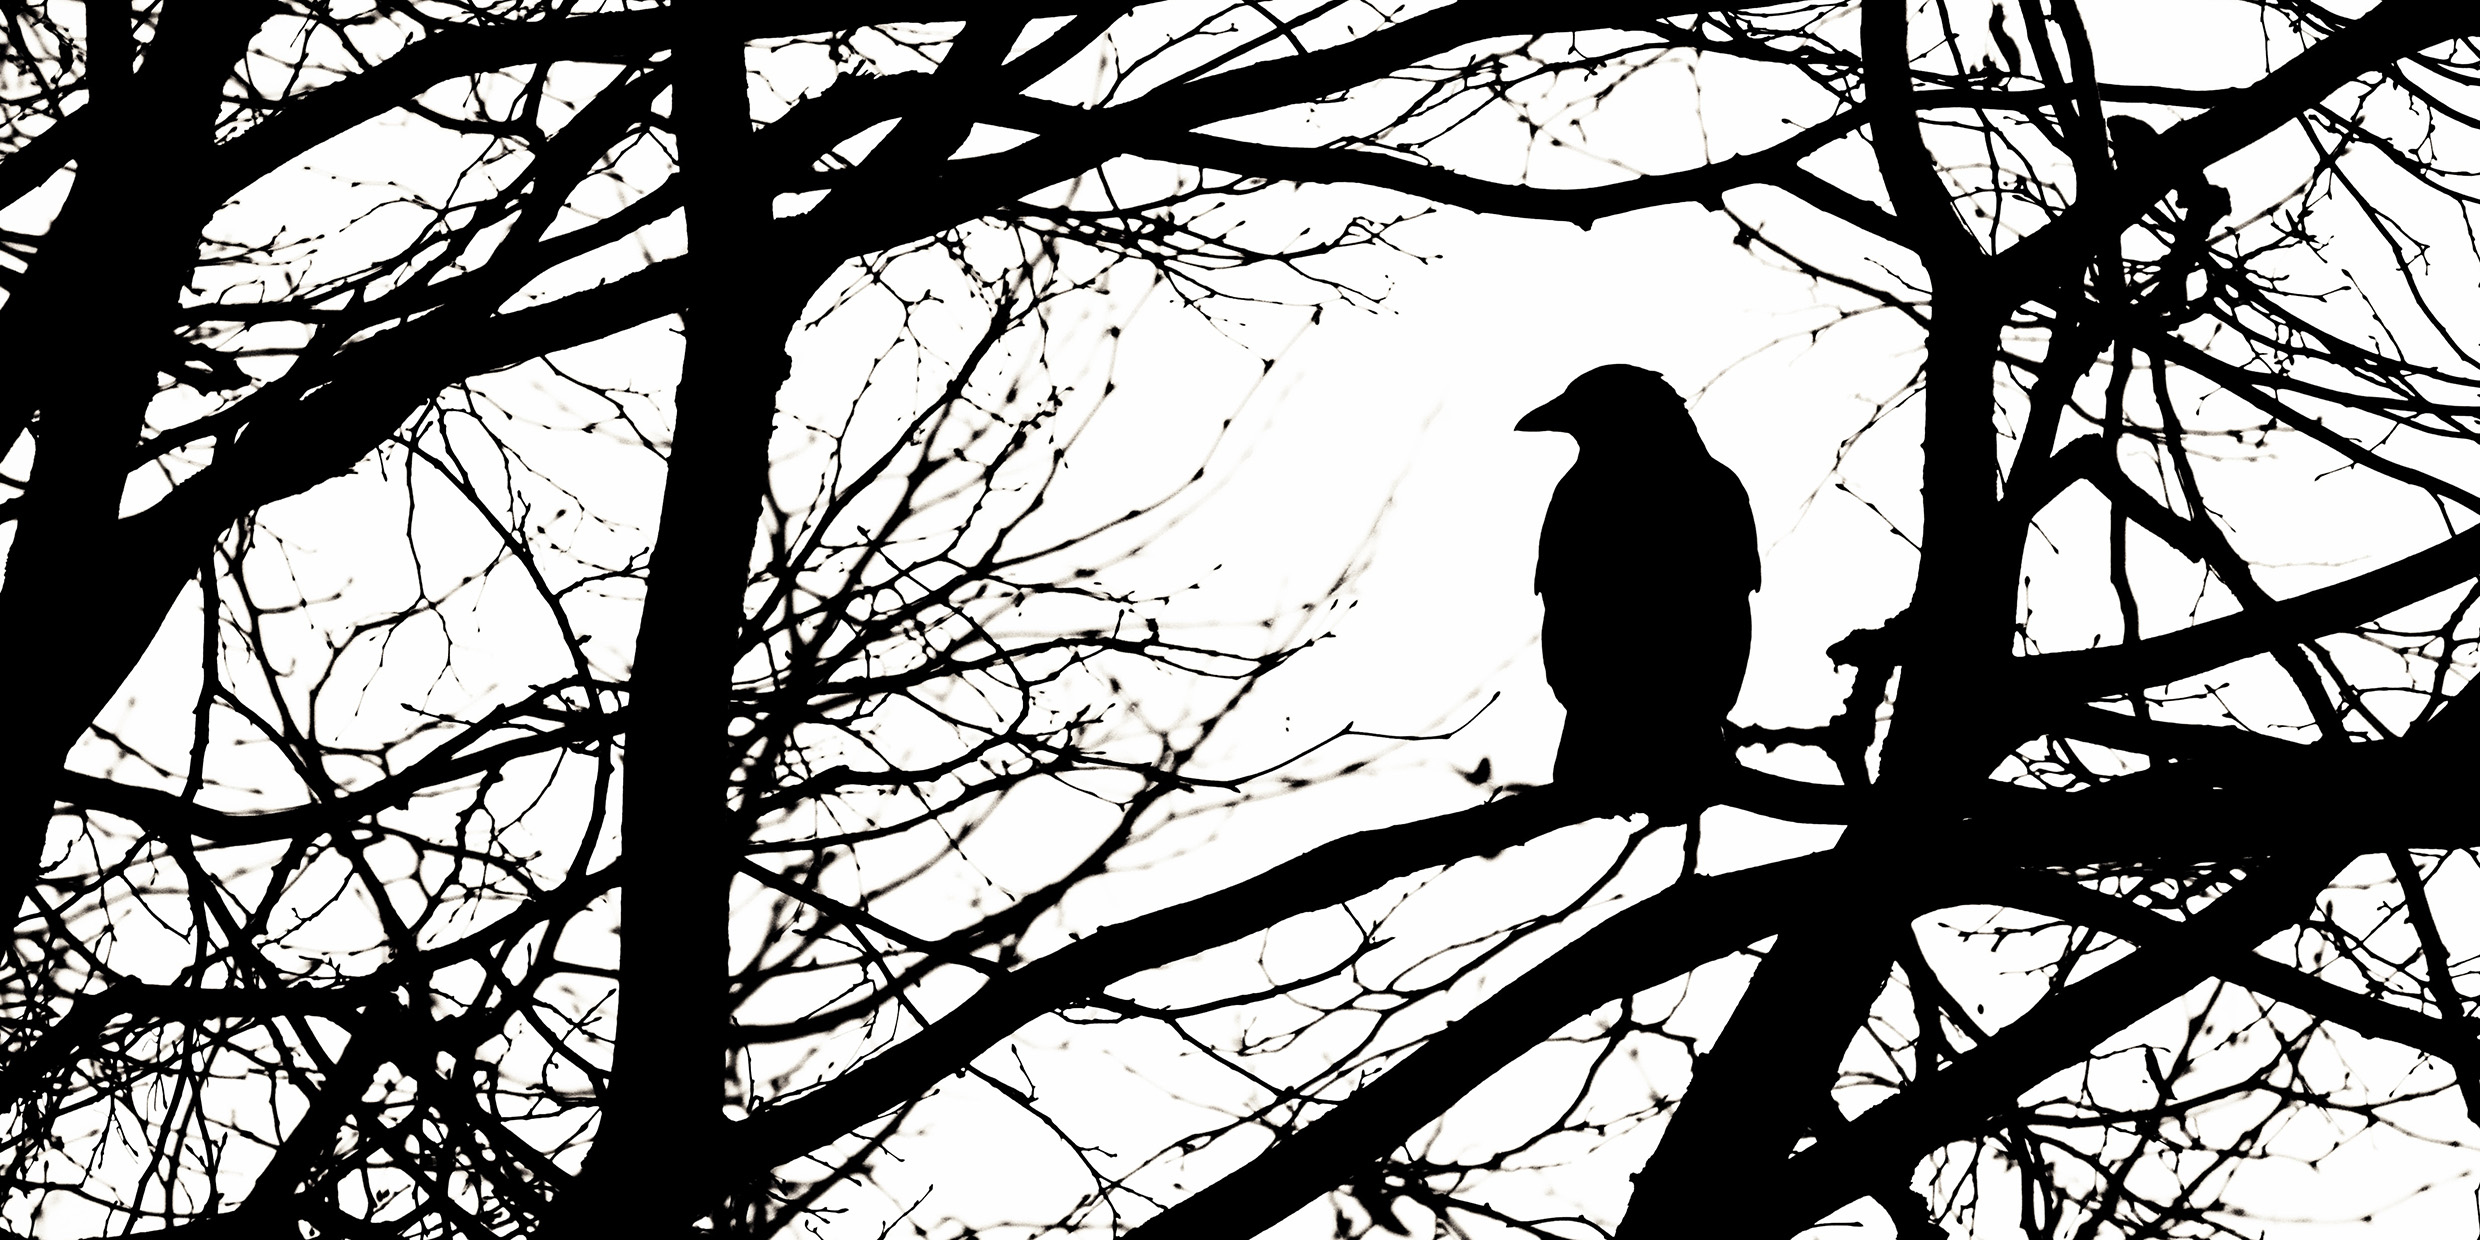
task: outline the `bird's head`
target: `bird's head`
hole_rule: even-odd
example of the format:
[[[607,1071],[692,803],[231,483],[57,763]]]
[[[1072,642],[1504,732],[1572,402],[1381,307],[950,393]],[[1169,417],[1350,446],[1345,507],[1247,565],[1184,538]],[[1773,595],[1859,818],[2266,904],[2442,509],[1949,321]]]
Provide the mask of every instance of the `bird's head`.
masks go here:
[[[1634,365],[1616,364],[1594,368],[1577,377],[1558,397],[1526,414],[1514,428],[1519,431],[1553,431],[1571,433],[1581,440],[1655,435],[1688,422],[1685,402],[1660,374]]]

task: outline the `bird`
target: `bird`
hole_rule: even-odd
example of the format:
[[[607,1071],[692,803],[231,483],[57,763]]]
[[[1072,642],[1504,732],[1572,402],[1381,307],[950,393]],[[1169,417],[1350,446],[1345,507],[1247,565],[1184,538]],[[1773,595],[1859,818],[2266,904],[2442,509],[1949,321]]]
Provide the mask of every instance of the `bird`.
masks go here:
[[[1679,394],[1656,371],[1618,363],[1583,372],[1557,397],[1526,414],[1513,429],[1526,432],[1565,432],[1577,440],[1580,458],[1555,488],[1543,520],[1534,587],[1543,607],[1542,652],[1548,684],[1567,714],[1552,773],[1556,785],[1598,800],[1625,798],[1640,808],[1670,807],[1691,814],[1695,781],[1729,760],[1722,728],[1742,685],[1751,643],[1750,597],[1762,584],[1752,507],[1739,476],[1709,453]]]

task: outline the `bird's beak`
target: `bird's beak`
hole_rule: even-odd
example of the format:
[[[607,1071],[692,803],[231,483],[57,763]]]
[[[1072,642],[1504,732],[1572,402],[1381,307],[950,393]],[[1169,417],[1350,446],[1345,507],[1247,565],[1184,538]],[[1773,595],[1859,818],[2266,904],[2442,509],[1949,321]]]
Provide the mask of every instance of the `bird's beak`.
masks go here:
[[[1565,429],[1565,419],[1570,405],[1566,397],[1562,395],[1526,414],[1513,428],[1519,432],[1556,431]]]

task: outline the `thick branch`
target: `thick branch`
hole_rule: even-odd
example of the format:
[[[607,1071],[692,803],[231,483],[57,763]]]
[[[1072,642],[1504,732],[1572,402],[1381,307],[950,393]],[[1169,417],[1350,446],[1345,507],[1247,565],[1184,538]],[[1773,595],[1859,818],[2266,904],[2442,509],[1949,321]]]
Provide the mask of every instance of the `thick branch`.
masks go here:
[[[2480,10],[2429,0],[2389,0],[2250,85],[2230,93],[2228,101],[2171,127],[2148,145],[2150,156],[2085,192],[2056,219],[2000,254],[2008,284],[2031,287],[2053,286],[2086,261],[2103,239],[2126,229],[2174,187],[2198,176],[2205,168],[2280,129],[2354,79],[2438,43],[2480,32]]]
[[[1377,1160],[1513,1060],[1540,1045],[1565,1025],[1611,1002],[1670,980],[1794,922],[1813,921],[1836,906],[1835,893],[1851,891],[1847,866],[1822,852],[1720,876],[1692,877],[1604,921],[1446,1027],[1397,1065],[1238,1170],[1180,1202],[1130,1233],[1130,1240],[1247,1240]]]
[[[2457,535],[2368,573],[2266,606],[2141,641],[2089,650],[2042,654],[2016,660],[2021,692],[2046,704],[2086,700],[2125,692],[2129,686],[2165,684],[2267,652],[2283,643],[2302,643],[2367,622],[2441,592],[2480,574],[2480,529]]]
[[[2051,996],[1948,1067],[1819,1139],[1777,1175],[1751,1175],[1740,1234],[1752,1237],[1790,1236],[1891,1178],[1906,1178],[1914,1164],[1937,1146],[1985,1131],[1991,1117],[2012,1108],[2023,1092],[2088,1055],[2097,1044],[2184,993],[2213,972],[2213,962],[2245,951],[2301,917],[2350,853],[2322,851],[2271,864],[2189,921],[2154,937],[2148,946]]]
[[[933,1025],[817,1091],[760,1112],[738,1125],[731,1141],[732,1158],[743,1175],[771,1167],[837,1140],[878,1115],[915,1097],[1042,1013],[1073,1005],[1121,978],[1245,937],[1298,914],[1338,904],[1407,874],[1505,850],[1577,820],[1576,812],[1555,789],[1544,789],[1455,813],[1344,837],[1208,896],[1105,928],[991,983]]]

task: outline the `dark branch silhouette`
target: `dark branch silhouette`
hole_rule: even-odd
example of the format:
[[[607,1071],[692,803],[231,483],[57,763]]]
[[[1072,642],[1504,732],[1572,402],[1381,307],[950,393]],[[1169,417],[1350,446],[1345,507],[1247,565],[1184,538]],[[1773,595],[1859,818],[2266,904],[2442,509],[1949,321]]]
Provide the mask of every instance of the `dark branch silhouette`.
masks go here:
[[[2337,1189],[2342,1220],[2422,1197],[2428,1165],[2466,1174],[2480,1099],[2464,760],[2480,734],[2475,195],[2480,17],[2439,0],[2318,3],[1450,0],[1429,4],[410,0],[18,0],[0,5],[0,643],[18,672],[0,722],[0,893],[17,916],[0,984],[0,1233],[49,1236],[992,1236],[1255,1235],[1323,1200],[1338,1236],[1789,1238],[1835,1215],[1901,1236],[2224,1237],[2261,1227],[2263,1170],[2370,1144],[2395,1182]],[[1246,377],[1132,411],[1116,365],[1149,301],[1231,336],[1241,371],[1274,375],[1273,342],[1377,301],[1435,207],[1573,227],[1659,211],[1661,245],[1741,254],[1750,281],[1614,290],[1608,314],[1732,314],[1793,283],[1787,343],[1872,324],[1812,387],[1827,394],[1744,471],[1836,462],[1790,529],[1894,529],[1861,571],[1909,592],[1863,604],[1779,560],[1755,606],[1850,634],[1753,654],[1787,707],[1738,708],[1759,569],[1748,497],[1658,375],[1606,366],[1525,420],[1580,442],[1542,528],[1543,661],[1568,715],[1548,787],[1509,754],[1444,770],[1418,722],[1287,731],[1277,693],[1384,542],[1313,565],[1288,545],[1211,549],[1315,584],[1249,615],[1210,611],[1165,537],[1226,479]],[[1398,812],[1362,823],[1289,812],[1285,794],[1358,779]],[[1197,446],[1174,460],[1094,455],[1119,416]],[[1643,351],[1733,411],[1731,373],[1662,341]],[[1747,865],[1700,868],[1694,823],[1720,805]],[[1512,528],[1534,498],[1481,495]]]

